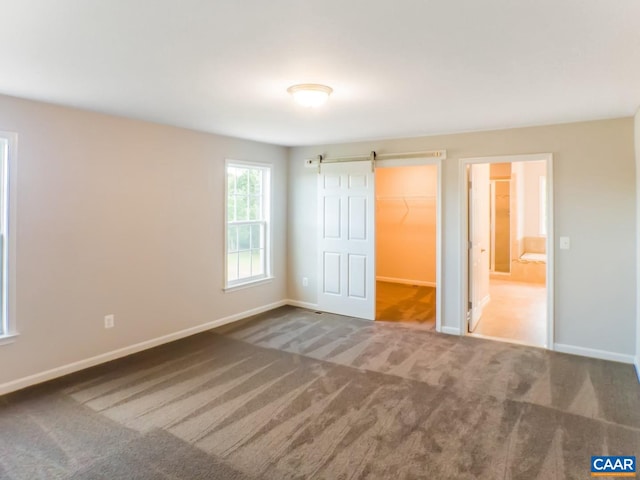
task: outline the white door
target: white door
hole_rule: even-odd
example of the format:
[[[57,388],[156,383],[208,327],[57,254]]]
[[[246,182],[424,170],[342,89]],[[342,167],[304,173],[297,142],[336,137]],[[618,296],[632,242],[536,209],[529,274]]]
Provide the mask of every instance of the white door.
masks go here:
[[[489,286],[490,264],[489,256],[490,238],[490,164],[475,164],[470,167],[469,177],[470,181],[469,186],[469,296],[470,305],[469,326],[469,331],[474,331],[481,317],[483,308],[489,302]]]
[[[367,161],[322,164],[318,184],[318,202],[320,234],[318,271],[320,276],[319,280],[318,307],[322,311],[375,320],[375,242],[374,177],[372,163]]]

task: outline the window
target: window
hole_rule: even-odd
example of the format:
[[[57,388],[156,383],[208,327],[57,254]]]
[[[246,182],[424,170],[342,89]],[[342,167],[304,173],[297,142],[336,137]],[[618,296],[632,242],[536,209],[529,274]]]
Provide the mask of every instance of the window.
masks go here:
[[[547,201],[546,180],[546,176],[540,176],[539,179],[539,232],[541,236],[547,236]]]
[[[10,175],[14,174],[13,167],[10,172],[10,161],[14,160],[13,156],[15,150],[16,136],[13,134],[7,134],[0,132],[0,339],[13,336],[13,325],[10,324],[9,309],[9,289],[10,287],[9,266],[9,195]]]
[[[270,277],[270,177],[271,169],[269,165],[244,163],[228,161],[226,168],[227,183],[226,198],[226,287],[228,288],[261,280]]]

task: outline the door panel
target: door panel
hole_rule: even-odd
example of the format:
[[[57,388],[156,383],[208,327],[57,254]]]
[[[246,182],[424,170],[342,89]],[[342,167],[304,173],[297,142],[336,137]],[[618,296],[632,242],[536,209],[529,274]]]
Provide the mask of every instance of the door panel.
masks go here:
[[[356,297],[362,299],[366,298],[366,255],[357,255],[351,254],[348,255],[349,261],[349,297]]]
[[[365,188],[367,187],[368,179],[368,175],[366,174],[354,174],[348,176],[349,180],[349,187],[352,188]]]
[[[333,188],[340,187],[340,183],[341,179],[340,175],[332,174],[325,174],[323,180],[325,189],[326,188]]]
[[[364,197],[349,197],[349,217],[348,221],[349,229],[349,240],[359,240],[366,241],[366,217],[367,199]]]
[[[340,226],[341,228],[340,216],[341,211],[340,205],[341,199],[338,197],[324,197],[324,212],[325,212],[323,220],[324,224],[324,236],[328,238],[340,239]]]
[[[324,287],[323,293],[327,294],[340,295],[340,269],[341,257],[340,253],[324,252],[324,262],[323,267],[324,279],[323,283]]]
[[[318,308],[324,311],[369,319],[375,319],[375,241],[373,228],[374,223],[374,184],[372,167],[369,161],[327,164],[322,164],[318,187],[319,223],[324,226],[319,239],[320,261],[318,272],[322,277],[319,283],[321,287],[318,296]]]
[[[470,167],[469,176],[470,180],[469,201],[469,237],[470,244],[469,253],[469,297],[471,304],[469,326],[469,331],[473,331],[481,318],[483,306],[489,301],[489,287],[490,265],[489,253],[490,243],[490,175],[489,164],[475,164]]]

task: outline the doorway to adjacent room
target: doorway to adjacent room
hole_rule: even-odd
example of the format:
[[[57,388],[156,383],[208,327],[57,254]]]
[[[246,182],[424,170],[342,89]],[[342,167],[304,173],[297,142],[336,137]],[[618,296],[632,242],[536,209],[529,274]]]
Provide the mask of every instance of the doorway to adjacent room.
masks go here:
[[[465,236],[464,273],[466,289],[464,326],[467,334],[536,346],[545,347],[552,345],[552,276],[552,261],[551,154],[463,160],[464,200],[463,231]]]

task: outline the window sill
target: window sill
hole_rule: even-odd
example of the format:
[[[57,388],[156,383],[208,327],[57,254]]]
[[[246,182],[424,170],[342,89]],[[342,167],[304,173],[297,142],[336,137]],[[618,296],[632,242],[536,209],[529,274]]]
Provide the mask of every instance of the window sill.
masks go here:
[[[260,279],[251,281],[244,283],[231,286],[223,288],[223,292],[227,293],[245,289],[273,282],[274,277],[266,277]]]
[[[0,346],[10,344],[15,342],[16,341],[19,334],[15,333],[11,334],[0,335]]]

